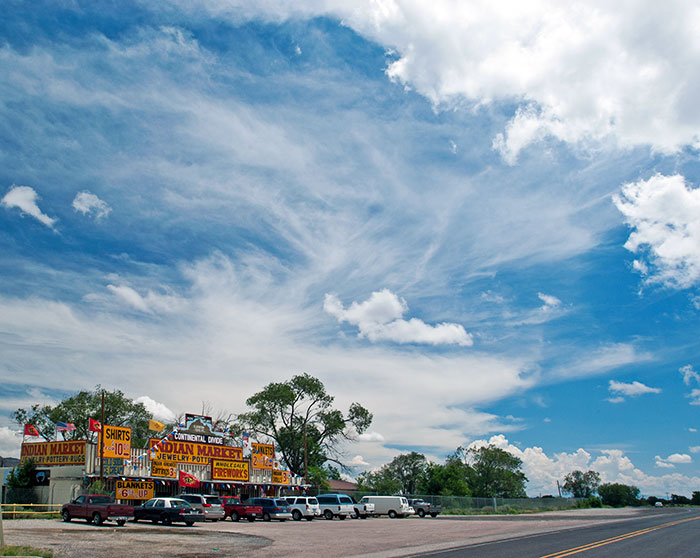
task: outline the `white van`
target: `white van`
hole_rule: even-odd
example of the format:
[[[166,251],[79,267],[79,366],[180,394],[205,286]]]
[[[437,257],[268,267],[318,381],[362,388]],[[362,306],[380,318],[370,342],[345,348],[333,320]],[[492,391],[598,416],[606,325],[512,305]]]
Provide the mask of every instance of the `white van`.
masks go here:
[[[375,508],[374,515],[387,515],[391,518],[402,517],[407,517],[414,514],[414,509],[408,503],[406,497],[396,496],[365,496],[360,500],[360,504],[367,502],[374,504]]]

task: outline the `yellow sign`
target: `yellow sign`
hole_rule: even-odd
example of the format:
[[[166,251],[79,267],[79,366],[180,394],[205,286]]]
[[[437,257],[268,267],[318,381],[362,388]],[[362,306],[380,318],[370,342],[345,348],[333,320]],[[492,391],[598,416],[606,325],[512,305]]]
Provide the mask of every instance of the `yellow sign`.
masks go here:
[[[270,444],[252,443],[252,453],[257,454],[263,454],[271,458],[274,458],[274,444]]]
[[[154,497],[154,491],[155,483],[152,481],[118,481],[116,483],[116,499],[125,499],[148,500]]]
[[[248,462],[240,461],[227,461],[214,459],[212,462],[212,480],[230,481],[237,482],[249,482],[249,467]]]
[[[151,463],[151,477],[168,478],[177,478],[177,463],[172,461],[153,460]]]
[[[272,458],[264,454],[256,453],[251,454],[252,467],[255,469],[262,469],[271,470],[273,467],[273,462]]]
[[[286,485],[290,484],[290,472],[288,471],[272,470],[272,478],[271,480],[273,484],[286,484]]]
[[[100,437],[104,436],[104,443],[103,454],[105,458],[121,458],[130,459],[131,455],[131,429],[127,427],[123,427],[103,425]]]
[[[150,439],[149,447],[153,448],[158,443],[157,450],[152,450],[152,459],[172,461],[179,463],[198,464],[209,464],[212,459],[231,460],[242,461],[242,448],[238,447],[222,446],[216,446],[209,444],[203,444],[191,442],[183,442],[166,440]]]
[[[21,461],[32,459],[36,465],[80,465],[85,464],[85,454],[86,440],[77,440],[75,441],[39,442],[27,443],[23,443],[21,447]]]

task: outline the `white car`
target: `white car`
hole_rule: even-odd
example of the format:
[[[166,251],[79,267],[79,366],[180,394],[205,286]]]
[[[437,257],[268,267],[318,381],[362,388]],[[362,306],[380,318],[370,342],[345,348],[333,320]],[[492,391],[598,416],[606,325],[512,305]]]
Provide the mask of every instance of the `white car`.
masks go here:
[[[325,494],[317,496],[317,499],[323,514],[326,519],[331,520],[336,517],[343,521],[345,518],[354,514],[354,503],[349,496],[342,494]]]
[[[299,521],[303,518],[310,522],[315,517],[320,517],[322,514],[318,500],[314,497],[287,497],[284,499],[288,502],[291,509],[292,517],[294,520]]]
[[[375,504],[371,502],[364,500],[359,501],[354,504],[354,512],[353,517],[358,518],[365,519],[375,514]]]

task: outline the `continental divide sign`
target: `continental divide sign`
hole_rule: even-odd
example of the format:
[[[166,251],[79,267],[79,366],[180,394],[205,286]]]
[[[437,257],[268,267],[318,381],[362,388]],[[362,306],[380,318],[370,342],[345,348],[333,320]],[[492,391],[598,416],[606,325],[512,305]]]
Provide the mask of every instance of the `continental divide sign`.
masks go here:
[[[84,465],[86,461],[85,456],[86,440],[76,440],[74,441],[36,442],[22,444],[20,457],[21,461],[32,459],[38,465]]]
[[[243,459],[241,447],[219,446],[190,442],[183,442],[166,440],[150,439],[149,444],[151,448],[158,444],[155,454],[152,458],[157,460],[191,464],[210,464],[212,459],[241,461]]]

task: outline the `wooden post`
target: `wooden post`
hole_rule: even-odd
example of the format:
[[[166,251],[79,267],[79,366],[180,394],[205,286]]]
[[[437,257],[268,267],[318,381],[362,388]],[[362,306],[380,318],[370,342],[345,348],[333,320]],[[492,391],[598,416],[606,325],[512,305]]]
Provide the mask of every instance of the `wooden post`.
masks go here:
[[[303,439],[304,445],[304,485],[308,484],[307,477],[308,479],[308,468],[307,445],[307,436],[306,421],[304,424],[304,435]]]
[[[105,395],[103,389],[101,400],[101,425],[99,434],[100,446],[99,450],[100,452],[100,482],[103,486],[104,482],[103,470],[104,450],[104,435],[105,413]]]

